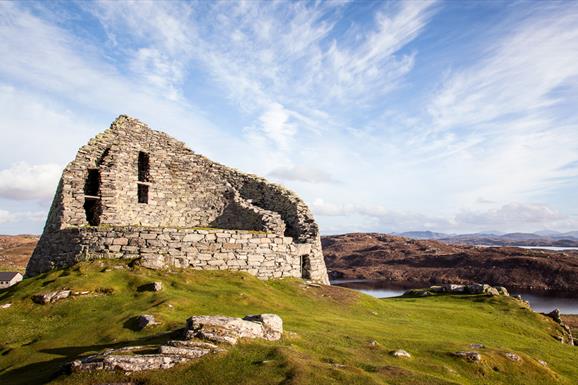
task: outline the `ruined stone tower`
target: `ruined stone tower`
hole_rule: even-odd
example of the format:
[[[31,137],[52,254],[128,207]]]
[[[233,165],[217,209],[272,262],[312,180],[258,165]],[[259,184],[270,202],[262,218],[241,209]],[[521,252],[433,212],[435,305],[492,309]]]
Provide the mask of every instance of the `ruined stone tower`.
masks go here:
[[[80,149],[75,159],[64,170],[53,201],[42,236],[27,266],[27,275],[31,276],[57,268],[70,266],[80,261],[104,258],[133,260],[146,267],[161,268],[225,269],[246,271],[260,278],[299,277],[323,283],[329,283],[322,254],[318,227],[306,204],[293,193],[260,177],[246,174],[213,162],[193,152],[182,143],[161,132],[154,131],[138,120],[120,115],[109,128]]]

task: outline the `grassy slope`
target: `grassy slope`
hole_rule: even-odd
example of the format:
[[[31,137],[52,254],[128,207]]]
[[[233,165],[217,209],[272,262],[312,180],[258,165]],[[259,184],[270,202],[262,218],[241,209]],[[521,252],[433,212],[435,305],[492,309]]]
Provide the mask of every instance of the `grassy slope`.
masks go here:
[[[169,332],[182,327],[186,318],[191,315],[214,314],[241,316],[254,313],[270,312],[282,315],[287,333],[280,342],[245,342],[225,353],[209,357],[166,371],[130,375],[106,373],[51,377],[56,384],[91,384],[132,379],[141,384],[486,384],[574,384],[578,374],[578,349],[558,343],[552,337],[557,327],[553,322],[520,306],[508,298],[446,296],[379,300],[347,289],[334,287],[307,287],[299,280],[260,281],[249,275],[227,272],[160,272],[141,269],[105,270],[93,264],[84,264],[68,270],[57,271],[27,280],[16,287],[0,294],[0,304],[11,302],[13,307],[0,310],[0,384],[35,384],[47,381],[62,364],[79,355],[98,351],[104,348],[166,340]],[[36,305],[29,299],[32,294],[66,287],[78,290],[115,289],[113,294],[69,299],[52,305]],[[484,343],[484,361],[480,364],[468,363],[450,356],[450,352],[467,349],[470,343]],[[142,313],[154,314],[163,324],[141,332],[131,331],[129,318]],[[135,287],[154,280],[163,281],[165,289],[157,293],[138,293]],[[407,360],[393,358],[388,352],[400,348],[409,351],[414,357]],[[524,360],[514,364],[503,357],[505,351],[517,352]],[[538,364],[537,359],[548,361],[548,369]],[[371,340],[379,341],[377,348],[369,345]]]

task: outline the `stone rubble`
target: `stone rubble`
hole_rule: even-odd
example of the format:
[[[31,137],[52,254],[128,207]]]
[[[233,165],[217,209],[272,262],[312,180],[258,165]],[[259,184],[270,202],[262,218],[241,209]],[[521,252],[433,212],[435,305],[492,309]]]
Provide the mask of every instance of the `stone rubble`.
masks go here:
[[[32,301],[38,304],[44,304],[53,303],[60,300],[68,298],[72,294],[71,290],[57,290],[59,291],[48,292],[50,293],[37,294],[32,296]]]

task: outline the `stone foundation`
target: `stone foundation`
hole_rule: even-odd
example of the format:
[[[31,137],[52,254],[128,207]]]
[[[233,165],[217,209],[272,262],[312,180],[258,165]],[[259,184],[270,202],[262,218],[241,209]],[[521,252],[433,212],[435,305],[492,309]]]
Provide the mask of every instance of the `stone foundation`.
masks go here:
[[[51,259],[43,259],[48,265],[38,267],[38,272],[34,271],[29,272],[33,274],[52,269],[71,266],[80,261],[102,259],[117,259],[136,260],[143,266],[155,269],[169,267],[214,270],[228,270],[245,271],[263,279],[287,277],[303,278],[303,266],[310,263],[311,244],[295,244],[292,238],[270,233],[237,230],[152,228],[115,226],[105,227],[70,228],[58,232],[44,234],[37,247],[39,253],[56,256]]]

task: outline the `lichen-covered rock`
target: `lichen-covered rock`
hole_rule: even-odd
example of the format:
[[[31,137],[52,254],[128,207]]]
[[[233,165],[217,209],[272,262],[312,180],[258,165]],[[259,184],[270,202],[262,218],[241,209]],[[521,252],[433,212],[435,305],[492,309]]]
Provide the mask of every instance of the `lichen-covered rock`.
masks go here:
[[[181,347],[161,345],[159,349],[159,354],[170,355],[175,355],[183,357],[192,358],[199,358],[203,356],[212,352],[212,349],[206,349],[198,347]]]
[[[187,338],[198,338],[220,343],[236,344],[240,338],[248,338],[253,339],[258,338],[270,340],[277,340],[281,338],[282,332],[282,319],[278,316],[273,314],[250,315],[244,319],[231,317],[219,316],[194,316],[187,319],[186,328],[188,332]]]
[[[44,304],[53,303],[60,300],[68,298],[71,294],[71,290],[57,290],[59,291],[48,292],[50,293],[37,294],[32,296],[32,301],[38,304]]]
[[[283,331],[283,321],[278,315],[274,314],[261,314],[257,315],[249,315],[243,318],[243,320],[260,323],[263,329],[263,338],[269,340],[278,340],[281,338]]]
[[[180,268],[231,270],[245,271],[264,279],[288,277],[298,277],[329,285],[321,247],[319,229],[307,205],[294,193],[265,179],[223,166],[193,152],[182,143],[161,132],[152,130],[142,122],[127,116],[119,116],[110,127],[79,150],[75,159],[64,170],[49,213],[43,233],[27,266],[27,275],[32,276],[57,268],[67,267],[84,260],[113,259],[137,260],[143,266],[155,269]]]

